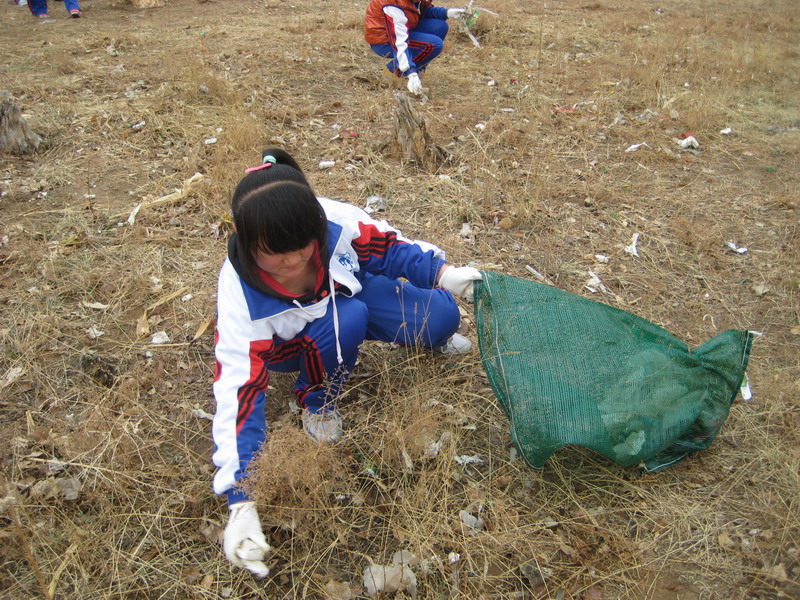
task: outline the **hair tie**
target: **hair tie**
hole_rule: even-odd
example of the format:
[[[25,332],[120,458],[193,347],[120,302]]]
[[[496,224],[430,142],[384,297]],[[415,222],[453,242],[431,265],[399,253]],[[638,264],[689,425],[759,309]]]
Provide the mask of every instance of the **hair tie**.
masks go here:
[[[266,155],[263,159],[263,163],[261,165],[245,169],[244,173],[249,173],[263,169],[269,168],[270,167],[277,162],[274,156],[270,155]]]

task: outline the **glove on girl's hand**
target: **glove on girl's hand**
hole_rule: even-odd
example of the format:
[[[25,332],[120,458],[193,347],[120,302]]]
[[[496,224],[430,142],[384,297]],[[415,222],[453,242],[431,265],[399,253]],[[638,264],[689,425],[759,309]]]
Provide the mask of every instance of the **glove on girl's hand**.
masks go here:
[[[450,8],[447,11],[447,19],[459,19],[463,17],[466,11],[464,9]]]
[[[479,270],[472,267],[458,267],[448,266],[442,273],[439,279],[438,286],[455,294],[464,298],[469,301],[473,301],[473,281],[482,279],[482,275]]]
[[[422,83],[418,74],[417,73],[413,73],[408,76],[407,87],[410,92],[415,95],[420,95],[422,92]]]
[[[264,536],[254,502],[249,501],[233,504],[230,508],[230,514],[228,523],[224,531],[224,537],[223,546],[226,557],[237,567],[245,568],[258,577],[263,578],[269,574],[269,569],[264,562],[267,555],[271,549]]]

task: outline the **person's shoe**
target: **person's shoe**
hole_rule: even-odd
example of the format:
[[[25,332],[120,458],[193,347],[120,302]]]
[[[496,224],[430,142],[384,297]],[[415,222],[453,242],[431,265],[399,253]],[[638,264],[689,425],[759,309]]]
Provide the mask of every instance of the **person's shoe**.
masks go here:
[[[308,436],[315,441],[320,442],[334,442],[340,440],[343,436],[341,416],[337,409],[329,410],[322,410],[318,413],[312,413],[307,409],[303,409],[301,417],[304,429]]]
[[[77,9],[73,9],[69,11],[72,18],[81,18],[81,11]]]
[[[472,349],[472,344],[469,339],[457,333],[456,333],[448,340],[446,345],[434,348],[434,352],[438,354],[464,354],[469,353]]]

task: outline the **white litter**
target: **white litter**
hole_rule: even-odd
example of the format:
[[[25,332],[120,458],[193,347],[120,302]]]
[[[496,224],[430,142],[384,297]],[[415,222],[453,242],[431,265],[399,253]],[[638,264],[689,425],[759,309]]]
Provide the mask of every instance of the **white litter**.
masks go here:
[[[417,586],[417,580],[415,575],[410,568],[402,564],[389,566],[383,565],[372,564],[365,569],[363,577],[363,583],[366,593],[369,597],[375,597],[379,594],[393,594],[399,591],[408,592],[412,598],[416,598]]]
[[[737,247],[737,246],[734,242],[730,241],[726,242],[725,241],[725,245],[735,252],[739,254],[743,254],[747,252],[749,250],[745,247]]]
[[[469,536],[473,536],[479,533],[484,528],[484,520],[471,514],[471,513],[465,510],[460,510],[459,516],[463,526],[464,533]]]
[[[386,209],[385,200],[380,196],[373,195],[368,197],[365,204],[365,212],[370,214],[376,211],[383,211]]]
[[[332,168],[335,164],[335,160],[324,160],[319,162],[319,169],[323,170]]]
[[[192,414],[197,417],[202,418],[213,421],[214,417],[215,416],[199,408],[196,408],[192,410]]]
[[[216,137],[212,137],[204,140],[204,144],[207,145],[211,145],[216,144],[218,140],[217,139]]]
[[[90,339],[97,339],[106,333],[95,326],[93,325],[87,330],[87,334]]]
[[[154,333],[151,339],[151,344],[160,344],[169,343],[170,339],[168,335],[165,331],[161,331]]]
[[[471,235],[472,235],[472,229],[469,223],[463,223],[462,227],[459,233],[460,237],[467,237]]]
[[[733,132],[732,128],[728,127],[727,127],[723,129],[718,132],[723,135],[729,135]]]
[[[639,237],[640,233],[634,233],[630,245],[624,247],[625,253],[635,257],[639,257],[639,255],[636,247]]]
[[[697,139],[693,136],[689,136],[685,138],[680,140],[679,139],[679,144],[682,149],[696,149],[700,147],[700,144]]]
[[[462,455],[454,457],[454,460],[459,464],[463,466],[470,464],[483,464],[484,460],[476,455]]]
[[[645,142],[640,143],[634,144],[625,149],[625,153],[630,153],[636,151],[641,147],[645,147],[650,148],[650,146]]]

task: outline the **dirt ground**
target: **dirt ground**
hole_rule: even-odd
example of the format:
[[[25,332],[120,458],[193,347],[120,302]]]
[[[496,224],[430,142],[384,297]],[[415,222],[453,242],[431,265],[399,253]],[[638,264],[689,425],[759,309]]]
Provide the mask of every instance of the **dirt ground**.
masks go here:
[[[448,161],[427,170],[388,152],[399,84],[362,40],[364,2],[176,0],[142,10],[122,1],[82,0],[84,19],[70,19],[59,2],[51,2],[47,21],[5,0],[0,7],[0,101],[14,101],[43,143],[34,155],[0,154],[0,598],[363,598],[362,571],[371,562],[388,565],[397,549],[414,553],[419,598],[743,599],[800,597],[800,250],[798,246],[800,159],[800,6],[793,0],[541,2],[488,0],[475,32],[481,48],[456,28],[423,78],[428,94],[413,104]],[[506,419],[486,380],[477,354],[455,361],[368,343],[343,408],[348,433],[340,446],[323,449],[303,445],[288,405],[290,380],[275,378],[269,422],[291,451],[265,463],[266,480],[286,487],[259,491],[265,530],[274,549],[265,581],[229,567],[217,542],[227,509],[211,490],[213,336],[216,280],[228,233],[227,204],[234,185],[267,145],[283,146],[299,159],[318,194],[363,205],[371,195],[385,199],[384,217],[410,237],[434,241],[453,262],[546,282],[654,321],[693,347],[729,328],[758,331],[748,371],[754,398],[736,402],[713,447],[657,474],[620,466],[581,448],[564,448],[539,472],[513,458]],[[448,443],[437,458],[424,457],[419,440],[447,432]],[[482,531],[466,531],[458,520],[462,509],[482,516]],[[475,341],[470,305],[463,305],[467,335]],[[461,465],[458,456],[480,456],[483,463]],[[692,134],[700,147],[681,147]]]

